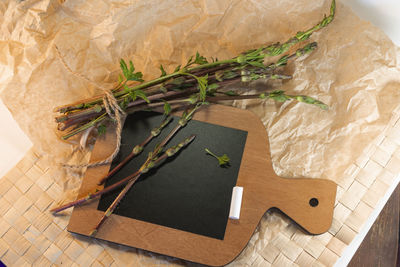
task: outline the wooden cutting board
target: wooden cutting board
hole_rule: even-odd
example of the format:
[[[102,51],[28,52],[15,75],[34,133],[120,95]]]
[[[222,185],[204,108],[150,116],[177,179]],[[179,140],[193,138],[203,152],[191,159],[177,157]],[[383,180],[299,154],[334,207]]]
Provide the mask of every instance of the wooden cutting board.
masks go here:
[[[262,216],[271,208],[278,208],[308,232],[312,234],[319,234],[328,230],[331,226],[336,193],[336,184],[332,181],[320,179],[285,179],[277,176],[272,167],[267,133],[260,119],[250,111],[219,105],[211,105],[203,108],[196,113],[193,119],[199,121],[245,131],[247,135],[236,184],[244,188],[241,211],[239,220],[228,220],[223,240],[219,239],[113,214],[103,225],[97,234],[96,238],[179,258],[194,262],[215,266],[225,265],[234,260],[245,247],[255,230]],[[68,227],[68,231],[84,235],[88,235],[101,217],[103,212],[97,209],[100,200],[95,200],[85,205],[79,206],[74,208]],[[110,165],[87,169],[78,197],[82,197],[98,188],[97,182],[108,172]],[[106,136],[97,140],[92,153],[91,162],[106,158],[113,151],[116,141],[113,129],[108,129]]]

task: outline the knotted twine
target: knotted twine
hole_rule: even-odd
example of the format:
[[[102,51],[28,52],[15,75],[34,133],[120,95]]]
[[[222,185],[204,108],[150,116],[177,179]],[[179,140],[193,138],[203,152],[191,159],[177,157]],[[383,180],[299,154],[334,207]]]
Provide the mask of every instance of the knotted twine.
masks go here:
[[[91,84],[96,88],[100,88],[104,93],[103,99],[103,104],[106,111],[108,115],[116,124],[116,128],[117,144],[115,149],[113,153],[106,158],[106,159],[90,163],[81,164],[73,165],[62,163],[61,165],[64,167],[74,169],[89,167],[94,167],[107,164],[111,162],[115,157],[118,153],[120,149],[121,143],[122,121],[126,114],[119,105],[111,90],[104,87],[96,83],[80,73],[73,71],[65,61],[61,53],[55,44],[55,49],[57,53],[58,57],[63,65],[70,73]]]

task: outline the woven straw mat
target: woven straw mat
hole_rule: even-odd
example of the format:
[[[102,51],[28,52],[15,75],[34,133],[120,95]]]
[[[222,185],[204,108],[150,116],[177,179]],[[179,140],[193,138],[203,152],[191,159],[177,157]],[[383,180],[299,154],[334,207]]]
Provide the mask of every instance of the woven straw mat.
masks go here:
[[[62,216],[53,216],[47,210],[59,200],[64,188],[51,177],[51,166],[46,166],[46,160],[37,155],[34,151],[30,151],[17,165],[0,180],[0,259],[8,266],[161,266],[165,265],[186,266],[194,264],[185,261],[140,250],[80,236],[66,232],[70,212]],[[287,218],[278,213],[267,212],[261,221],[255,233],[244,251],[230,266],[333,266],[348,245],[358,233],[377,204],[395,180],[396,174],[400,173],[400,109],[397,108],[383,133],[370,144],[352,166],[346,171],[347,176],[339,183],[332,226],[327,233],[315,236],[307,235]],[[279,231],[272,232],[268,230],[278,227]]]

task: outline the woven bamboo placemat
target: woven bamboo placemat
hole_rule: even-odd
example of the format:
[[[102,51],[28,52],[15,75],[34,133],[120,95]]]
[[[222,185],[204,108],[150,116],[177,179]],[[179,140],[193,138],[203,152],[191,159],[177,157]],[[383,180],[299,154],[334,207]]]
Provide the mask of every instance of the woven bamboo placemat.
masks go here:
[[[63,184],[58,183],[51,175],[51,167],[46,164],[47,160],[31,150],[17,165],[0,180],[0,259],[8,266],[160,266],[165,265],[180,266],[193,264],[181,260],[144,251],[67,233],[66,228],[68,223],[70,211],[61,216],[54,217],[47,210],[60,199],[63,192]],[[378,202],[394,182],[396,176],[400,171],[400,109],[397,109],[383,132],[364,150],[362,154],[346,172],[346,176],[339,182],[333,222],[329,231],[323,235],[312,236],[305,233],[294,223],[278,212],[267,212],[246,248],[236,260],[229,265],[234,266],[333,266],[345,249],[359,232]]]

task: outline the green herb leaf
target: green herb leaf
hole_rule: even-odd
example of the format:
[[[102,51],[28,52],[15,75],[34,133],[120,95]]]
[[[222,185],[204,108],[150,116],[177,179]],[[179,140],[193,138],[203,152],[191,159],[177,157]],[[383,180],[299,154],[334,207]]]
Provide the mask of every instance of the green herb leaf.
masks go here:
[[[160,87],[160,91],[164,93],[168,92],[167,91],[167,88],[162,85]]]
[[[185,66],[186,67],[187,67],[193,64],[195,62],[192,62],[193,56],[191,56],[187,62]]]
[[[169,115],[171,111],[171,105],[166,101],[164,101],[164,113],[165,115]]]
[[[199,92],[200,99],[203,101],[205,101],[206,96],[207,92],[208,77],[208,73],[207,75],[201,77],[197,77]]]
[[[213,83],[209,85],[208,84],[208,89],[211,90],[212,90],[216,89],[220,87],[217,83]]]
[[[284,91],[278,90],[271,92],[268,97],[271,99],[272,99],[278,102],[284,102],[288,100],[289,98],[288,96],[284,94]]]
[[[225,154],[221,155],[223,156],[218,156],[212,152],[207,148],[204,150],[209,154],[214,157],[218,160],[219,166],[224,167],[230,166],[229,165],[230,158]]]
[[[217,88],[221,87],[216,83],[214,83],[209,85],[208,84],[207,91],[207,96],[215,96],[215,95],[217,92]]]
[[[324,110],[327,110],[328,108],[328,106],[324,103],[318,100],[308,96],[302,95],[298,95],[300,96],[295,96],[295,98],[297,101],[309,104],[315,105],[319,107]]]
[[[127,92],[132,101],[135,101],[137,97],[136,92],[137,91],[134,91],[126,85],[124,85],[124,91]],[[125,108],[126,106],[129,102],[127,98],[126,99],[125,97],[124,102],[127,101],[128,103],[124,103]]]
[[[124,89],[124,91],[128,93],[129,92],[131,91],[131,87],[130,89],[129,86],[128,87],[125,83],[123,87]]]
[[[305,41],[305,40],[309,39],[309,38],[311,35],[311,33],[308,33],[302,32],[301,31],[297,33],[295,37],[299,40],[301,41]]]
[[[255,73],[251,73],[250,75],[250,79],[253,80],[257,80],[261,78],[265,78],[265,75],[260,75]]]
[[[196,57],[194,63],[200,65],[206,64],[208,63],[207,59],[203,56],[201,56],[197,51],[196,53]]]
[[[247,59],[246,55],[242,54],[240,54],[236,59],[237,63],[241,64],[245,64],[247,60]]]
[[[224,72],[222,71],[217,71],[215,74],[215,76],[216,80],[221,82],[222,81],[224,80],[223,77],[224,79],[223,75],[224,77]]]
[[[265,68],[266,67],[262,62],[256,61],[249,61],[251,62],[246,62],[249,64],[253,66],[261,68]]]
[[[130,101],[129,101],[128,97],[124,97],[122,102],[120,103],[120,107],[124,110],[125,110]]]
[[[129,80],[143,82],[143,78],[142,80],[143,74],[140,72],[138,72],[134,73],[135,69],[135,68],[132,61],[130,59],[129,64],[129,70],[126,63],[122,58],[120,61],[120,66],[124,76],[125,76],[126,80]]]
[[[100,105],[96,104],[97,105],[93,106],[94,111],[97,113],[101,112],[102,111],[102,107]]]
[[[284,48],[279,42],[277,43],[276,43],[268,47],[265,52],[266,52],[268,56],[274,56],[279,55],[285,52],[284,49]]]
[[[263,47],[259,47],[261,48],[255,49],[250,50],[245,53],[246,57],[251,60],[253,59],[257,59],[264,56],[262,54]]]
[[[219,164],[220,166],[224,166],[229,164],[230,158],[225,154],[221,155],[223,156],[218,157]]]
[[[136,91],[129,91],[129,95],[132,101],[135,101],[137,97]]]
[[[235,72],[231,71],[225,71],[223,74],[223,79],[231,79],[237,77],[239,74]]]
[[[230,90],[223,93],[226,95],[229,96],[236,96],[240,95],[232,90]]]
[[[150,100],[149,100],[144,92],[140,90],[136,90],[134,91],[136,94],[136,96],[141,98],[147,102],[148,103],[150,103]]]
[[[142,79],[143,75],[141,72],[138,72],[130,74],[130,78],[128,80],[143,82],[144,80]]]
[[[162,65],[160,63],[160,69],[161,73],[160,77],[166,76],[166,72]]]
[[[126,63],[122,58],[120,61],[120,67],[123,73],[123,74],[126,78],[127,80],[129,76],[129,71]]]
[[[178,65],[175,69],[174,72],[178,72],[180,70],[181,66],[182,65]]]
[[[210,89],[212,90],[207,90],[206,95],[207,96],[214,97],[216,95],[217,91],[216,89]]]
[[[123,78],[121,74],[119,74],[118,77],[118,82],[120,85],[123,81]]]
[[[168,82],[174,85],[177,85],[178,86],[183,84],[186,80],[184,77],[179,77],[175,78]]]
[[[276,67],[283,66],[287,64],[288,60],[289,57],[286,55],[282,57],[281,57],[275,65]]]
[[[104,124],[100,124],[97,128],[99,137],[100,135],[104,135],[106,133],[107,129],[107,128]]]
[[[190,104],[195,104],[198,100],[198,94],[194,94],[190,96],[187,100]]]
[[[130,67],[129,72],[132,73],[134,73],[135,68],[132,61],[131,60],[129,61]]]

